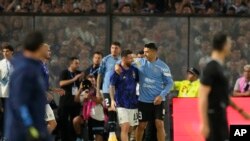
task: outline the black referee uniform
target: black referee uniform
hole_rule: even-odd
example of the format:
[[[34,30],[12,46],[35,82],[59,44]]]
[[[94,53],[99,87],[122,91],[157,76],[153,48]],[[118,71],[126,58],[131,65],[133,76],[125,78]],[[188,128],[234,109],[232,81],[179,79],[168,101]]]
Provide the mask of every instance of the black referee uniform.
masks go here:
[[[219,62],[214,60],[211,60],[207,65],[203,71],[203,74],[201,78],[201,83],[203,84],[211,87],[211,90],[208,97],[208,119],[210,131],[209,135],[206,141],[229,141],[229,133],[227,117],[226,109],[229,103],[229,85],[228,80],[225,74],[225,69],[223,65]]]

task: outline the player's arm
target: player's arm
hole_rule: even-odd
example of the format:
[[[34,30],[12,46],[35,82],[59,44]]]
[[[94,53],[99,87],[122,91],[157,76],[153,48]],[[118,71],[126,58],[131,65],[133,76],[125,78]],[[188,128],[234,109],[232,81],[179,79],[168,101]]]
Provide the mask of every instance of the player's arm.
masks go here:
[[[210,64],[208,64],[203,71],[203,74],[201,78],[201,82],[199,90],[199,97],[198,104],[199,114],[201,121],[201,132],[204,137],[208,137],[208,136],[210,132],[209,122],[208,115],[208,102],[209,102],[208,98],[211,91],[213,85],[216,80],[218,72],[219,71],[215,68],[217,67]]]
[[[139,68],[143,59],[144,58],[136,58],[134,55],[133,57],[133,61],[132,66],[137,67],[135,68]],[[119,64],[122,62],[120,61],[118,61],[115,66],[115,71],[117,74],[121,74],[122,70]]]
[[[115,72],[114,72],[111,77],[110,80],[110,93],[111,105],[111,109],[114,110],[115,110],[116,104],[114,97],[115,95],[115,86],[119,77],[119,75]]]
[[[209,133],[208,114],[207,116],[208,106],[208,96],[211,90],[211,87],[206,85],[201,84],[199,90],[199,102],[198,100],[199,113],[201,121],[202,131],[203,136],[207,137]]]
[[[231,97],[229,97],[229,105],[234,109],[240,113],[238,114],[240,114],[246,119],[250,119],[250,115],[247,113],[235,103],[232,101]]]
[[[166,95],[170,92],[172,88],[174,83],[172,77],[171,73],[169,69],[170,68],[166,68],[162,71],[163,83],[165,84],[165,88],[163,90],[160,94],[160,96],[163,100],[164,97],[166,97]]]
[[[162,101],[171,90],[173,86],[173,81],[170,70],[169,71],[169,67],[168,69],[167,67],[163,69],[162,74],[163,84],[164,82],[165,88],[163,90],[160,94],[160,95],[155,98],[154,103],[156,105],[158,105],[162,103]]]
[[[98,97],[102,97],[101,92],[100,94],[100,90],[102,83],[103,77],[106,69],[105,65],[106,63],[105,58],[104,58],[101,63],[98,71],[97,81],[97,85],[96,90],[97,91],[96,96]]]
[[[100,89],[102,80],[102,74],[98,73],[97,82],[97,94],[100,93]]]

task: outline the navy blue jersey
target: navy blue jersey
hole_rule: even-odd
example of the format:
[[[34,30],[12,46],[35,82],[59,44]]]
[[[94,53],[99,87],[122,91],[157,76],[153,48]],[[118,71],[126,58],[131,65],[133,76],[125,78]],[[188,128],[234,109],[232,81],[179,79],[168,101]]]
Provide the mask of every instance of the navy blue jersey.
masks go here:
[[[7,100],[6,108],[5,125],[5,136],[7,140],[14,141],[22,141],[27,140],[27,127],[33,126],[38,129],[41,136],[44,137],[43,141],[45,141],[48,136],[47,127],[44,121],[45,113],[45,106],[46,102],[45,87],[44,79],[42,75],[41,62],[36,60],[26,58],[22,56],[18,56],[20,57],[15,58],[13,64],[15,69],[13,73],[10,78],[9,91],[10,94]]]
[[[121,107],[131,109],[137,108],[138,98],[138,97],[136,94],[136,87],[137,83],[139,80],[138,72],[137,68],[136,68],[132,66],[128,69],[126,70],[120,65],[122,69],[122,72],[119,76],[118,74],[114,72],[111,77],[110,82],[112,86],[115,86],[115,99],[117,107]]]

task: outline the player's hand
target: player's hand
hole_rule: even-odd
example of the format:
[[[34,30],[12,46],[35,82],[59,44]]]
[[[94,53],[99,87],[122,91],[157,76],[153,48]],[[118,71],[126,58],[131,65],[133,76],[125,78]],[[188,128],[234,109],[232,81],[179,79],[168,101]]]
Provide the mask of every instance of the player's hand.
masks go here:
[[[240,113],[246,120],[250,120],[250,116],[247,112],[243,111]]]
[[[203,137],[207,138],[209,136],[210,130],[208,125],[206,124],[201,124],[201,129],[200,130]]]
[[[89,97],[89,89],[87,89],[83,91],[82,94],[84,99],[88,99]]]
[[[160,105],[161,104],[163,99],[162,98],[161,96],[157,96],[154,101],[154,105]]]
[[[34,141],[38,141],[40,137],[38,130],[33,126],[32,126],[28,128],[28,140]]]
[[[115,72],[120,75],[122,72],[122,71],[121,67],[117,64],[115,66]]]
[[[53,95],[49,93],[47,95],[47,99],[50,103],[53,99]]]
[[[110,106],[111,111],[116,111],[116,102],[113,100],[111,100],[111,108]]]

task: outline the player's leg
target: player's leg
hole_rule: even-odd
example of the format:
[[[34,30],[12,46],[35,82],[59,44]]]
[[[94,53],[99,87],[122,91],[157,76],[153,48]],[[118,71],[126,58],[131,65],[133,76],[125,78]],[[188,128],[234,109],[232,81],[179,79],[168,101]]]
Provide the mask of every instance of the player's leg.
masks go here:
[[[139,124],[136,130],[136,141],[142,141],[143,137],[144,131],[147,125],[147,122],[139,122]]]
[[[163,101],[160,105],[156,105],[155,108],[155,124],[157,131],[157,137],[158,141],[165,141],[166,133],[165,135],[164,122],[165,111],[164,107],[164,103]]]
[[[139,102],[138,105],[138,114],[139,124],[136,130],[136,141],[142,141],[143,137],[144,131],[147,126],[148,121],[152,120],[154,117],[155,116],[151,113],[155,112],[152,110],[154,110],[153,103],[149,103]]]
[[[115,132],[116,126],[116,118],[117,116],[116,111],[112,111],[110,107],[111,106],[111,102],[110,95],[107,93],[104,94],[104,99],[105,105],[108,109],[108,116],[109,120],[108,122],[109,128],[109,132]]]
[[[121,141],[129,141],[128,139],[128,135],[130,127],[129,120],[129,110],[124,108],[117,108],[118,119],[121,129]]]
[[[130,136],[129,140],[131,141],[135,141],[136,129],[139,123],[138,116],[138,109],[129,109],[129,121],[130,127],[129,132]]]

